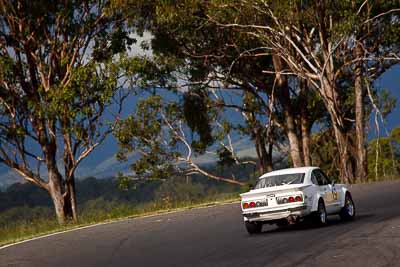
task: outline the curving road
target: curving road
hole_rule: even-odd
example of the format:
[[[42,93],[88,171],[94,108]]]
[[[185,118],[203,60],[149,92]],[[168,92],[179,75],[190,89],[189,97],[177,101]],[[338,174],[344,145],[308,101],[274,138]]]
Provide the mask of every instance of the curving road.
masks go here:
[[[315,228],[305,225],[279,229],[273,226],[264,226],[263,233],[255,236],[248,235],[244,228],[238,203],[155,216],[128,220],[65,233],[23,243],[0,250],[0,266],[138,266],[310,266],[374,266],[400,266],[400,182],[387,182],[355,186],[351,190],[357,207],[357,218],[354,222],[344,223],[335,216],[331,218],[327,227]]]

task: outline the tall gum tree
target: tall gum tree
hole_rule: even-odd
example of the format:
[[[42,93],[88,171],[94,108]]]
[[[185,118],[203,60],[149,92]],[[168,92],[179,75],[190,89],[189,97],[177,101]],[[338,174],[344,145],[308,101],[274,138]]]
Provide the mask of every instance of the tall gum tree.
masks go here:
[[[355,20],[353,31],[354,35],[354,44],[348,52],[352,53],[353,63],[354,89],[355,101],[354,105],[355,113],[356,150],[355,148],[356,165],[355,178],[360,181],[365,181],[367,177],[367,162],[366,139],[365,128],[369,118],[366,115],[367,106],[371,104],[367,96],[366,89],[369,83],[373,84],[374,80],[389,68],[395,64],[399,63],[399,49],[400,37],[399,38],[400,27],[398,21],[400,10],[398,1],[388,1],[375,3],[367,1],[362,2],[353,1],[351,6],[354,10],[353,15],[350,19]],[[363,23],[356,23],[361,20]]]
[[[0,162],[11,168],[26,180],[46,190],[51,197],[59,223],[63,224],[70,220],[77,221],[77,211],[75,191],[75,172],[79,164],[100,145],[112,129],[112,125],[105,124],[104,117],[114,99],[122,100],[122,95],[119,89],[121,74],[114,54],[124,51],[128,40],[121,18],[116,9],[110,10],[108,1],[16,1],[0,0]]]
[[[246,114],[248,109],[230,104],[224,105],[236,109],[241,110],[245,118],[249,118],[254,129],[248,132],[254,140],[261,172],[272,169],[272,147],[279,145],[276,137],[277,129],[281,130],[287,138],[290,149],[287,150],[294,166],[304,166],[300,136],[300,131],[296,122],[296,108],[292,104],[290,91],[287,76],[278,74],[274,75],[263,73],[263,68],[274,65],[275,68],[284,68],[285,62],[278,57],[273,58],[271,51],[267,52],[263,51],[265,47],[262,42],[253,37],[234,30],[228,31],[221,29],[216,25],[208,20],[207,15],[208,3],[201,1],[193,1],[181,3],[176,3],[161,1],[154,1],[152,7],[144,5],[147,14],[157,14],[150,16],[151,26],[148,30],[154,34],[153,45],[153,51],[167,58],[171,54],[182,59],[183,64],[196,66],[198,72],[203,73],[203,79],[196,82],[209,86],[210,81],[219,83],[219,87],[228,90],[242,90],[244,95],[254,98],[253,101],[261,104],[256,117]],[[268,118],[269,122],[265,123],[253,119],[259,117],[260,112],[265,112],[261,116]],[[274,113],[278,108],[280,113],[280,120],[274,119]],[[128,4],[127,10],[135,8]]]
[[[273,51],[273,55],[272,56],[274,69],[276,73],[276,94],[283,108],[284,120],[285,120],[284,127],[289,143],[291,159],[294,167],[299,167],[304,166],[304,158],[302,154],[299,136],[296,132],[296,124],[295,117],[290,95],[288,81],[287,82],[288,77],[280,73],[284,70],[283,61],[278,55],[277,51]]]
[[[340,173],[343,182],[353,182],[355,177],[354,158],[360,162],[357,166],[363,166],[365,148],[363,139],[365,128],[359,123],[356,129],[360,135],[357,148],[361,150],[358,157],[353,155],[352,148],[352,127],[349,127],[349,121],[342,109],[347,97],[341,91],[338,83],[343,73],[350,68],[357,70],[356,63],[360,61],[369,68],[374,63],[389,62],[398,62],[398,50],[389,51],[394,47],[393,37],[388,33],[394,33],[399,29],[398,16],[398,1],[382,1],[370,4],[369,1],[329,1],[319,0],[306,2],[302,1],[233,1],[229,2],[216,0],[211,3],[213,11],[208,14],[209,19],[220,27],[234,29],[254,37],[263,44],[269,50],[273,49],[280,58],[287,64],[288,68],[279,73],[287,75],[294,75],[305,80],[320,94],[330,116],[331,122],[339,153]],[[360,25],[367,25],[370,32],[379,32],[379,34],[369,35],[369,43],[378,50],[367,49],[360,59],[359,53],[353,53],[357,43],[357,31]],[[362,115],[359,111],[356,120],[364,120]],[[357,109],[364,109],[357,101]],[[387,42],[379,37],[384,35]],[[376,52],[385,51],[386,54]],[[360,101],[359,94],[356,100]]]

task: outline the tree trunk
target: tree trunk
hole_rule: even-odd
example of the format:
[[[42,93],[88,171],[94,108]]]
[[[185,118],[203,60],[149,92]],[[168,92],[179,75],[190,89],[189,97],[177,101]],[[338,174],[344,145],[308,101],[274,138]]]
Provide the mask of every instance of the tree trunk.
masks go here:
[[[341,106],[341,102],[338,95],[336,90],[327,80],[323,80],[323,90],[326,108],[329,113],[334,131],[336,141],[338,150],[338,154],[340,165],[340,177],[342,183],[351,183],[354,181],[354,177],[350,149],[350,145],[347,134],[345,130],[344,122],[343,117],[339,108]]]
[[[268,144],[268,150],[266,162],[266,167],[268,172],[274,171],[273,170],[273,144],[274,143],[270,142]]]
[[[307,99],[307,88],[305,83],[301,81],[300,88],[301,92],[300,95],[301,99],[300,104],[300,125],[301,129],[302,147],[303,157],[305,166],[312,166],[311,152],[310,148],[311,142],[311,125],[310,118],[307,108],[308,110]]]
[[[267,160],[267,152],[264,144],[262,143],[260,143],[260,152],[261,156],[260,158],[261,172],[262,170],[261,174],[263,174],[269,171],[268,169]]]
[[[77,212],[76,203],[75,188],[74,179],[69,179],[64,188],[63,180],[61,175],[58,170],[53,168],[48,169],[49,176],[48,191],[52,199],[58,221],[60,225],[64,225],[68,222],[72,220],[77,223]]]
[[[290,154],[294,167],[298,167],[305,166],[301,155],[300,142],[297,134],[296,133],[296,128],[294,116],[292,107],[290,99],[290,95],[288,86],[287,79],[280,74],[282,67],[282,60],[278,55],[274,53],[272,57],[273,59],[273,63],[276,74],[276,94],[283,109],[283,113],[285,120],[285,131],[289,142]]]
[[[272,171],[272,160],[270,160],[271,156],[266,149],[265,137],[263,136],[263,132],[260,128],[262,127],[260,125],[256,125],[254,130],[255,140],[256,146],[256,150],[259,161],[259,170],[261,174],[263,174],[267,172]]]
[[[71,216],[73,221],[76,222],[77,222],[78,218],[77,214],[76,195],[75,184],[75,180],[73,176],[69,178],[66,183],[68,195],[68,199],[65,200],[69,202],[70,203],[68,203],[70,207],[70,212],[67,214]]]
[[[295,131],[296,128],[294,124],[294,120],[292,116],[288,115],[286,118],[287,134],[289,142],[290,150],[290,154],[293,164],[294,167],[299,167],[304,166],[304,164],[301,156],[300,143],[297,135]]]
[[[49,169],[49,185],[48,190],[50,195],[52,199],[58,221],[60,225],[64,225],[67,221],[67,217],[65,207],[65,200],[63,195],[61,175],[55,170]]]
[[[335,136],[337,142],[339,155],[338,156],[340,160],[340,168],[341,182],[344,183],[352,183],[354,180],[352,163],[351,162],[351,157],[349,151],[349,146],[348,148],[349,143],[346,135],[335,122],[333,125]]]
[[[71,184],[67,182],[66,185],[66,190],[64,194],[63,193],[64,203],[64,212],[67,220],[70,221],[77,222],[76,205],[75,197],[75,193],[73,193],[69,190],[72,190],[72,186]]]
[[[260,141],[258,136],[257,131],[256,129],[253,129],[254,136],[255,142],[255,147],[259,163],[258,167],[259,173],[263,174],[265,170],[264,171],[263,159],[261,150]]]
[[[356,66],[355,73],[355,109],[356,131],[356,156],[355,154],[356,162],[356,179],[359,181],[365,181],[367,174],[367,156],[365,144],[365,131],[364,118],[365,120],[364,111],[364,101],[363,103],[364,95],[364,90],[362,80],[362,69],[363,65],[362,61],[359,61]],[[356,48],[356,57],[359,58],[363,56],[362,52],[362,48],[359,43]]]
[[[263,169],[263,173],[270,172],[273,170],[272,163],[272,144],[269,144],[269,149],[267,152],[267,147],[266,149],[267,143],[265,142],[265,138],[262,134],[260,137],[260,146],[261,158]]]
[[[302,115],[301,118],[301,127],[302,145],[304,161],[305,166],[312,166],[311,152],[310,150],[311,140],[310,142],[311,138],[310,139],[311,132],[307,118]]]

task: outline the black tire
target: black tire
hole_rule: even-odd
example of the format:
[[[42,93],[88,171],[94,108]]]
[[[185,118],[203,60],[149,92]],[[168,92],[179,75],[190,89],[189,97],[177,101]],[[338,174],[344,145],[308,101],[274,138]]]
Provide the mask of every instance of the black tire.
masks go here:
[[[323,199],[320,199],[318,203],[318,208],[316,212],[314,214],[314,223],[318,226],[325,226],[327,223],[327,215],[325,205]]]
[[[344,206],[341,210],[339,214],[341,219],[345,221],[349,221],[354,219],[356,211],[355,206],[350,193],[348,192],[346,192],[345,198],[345,202]]]
[[[245,225],[246,229],[249,234],[256,234],[261,232],[262,228],[262,224],[260,223],[255,222],[251,222],[245,221]]]

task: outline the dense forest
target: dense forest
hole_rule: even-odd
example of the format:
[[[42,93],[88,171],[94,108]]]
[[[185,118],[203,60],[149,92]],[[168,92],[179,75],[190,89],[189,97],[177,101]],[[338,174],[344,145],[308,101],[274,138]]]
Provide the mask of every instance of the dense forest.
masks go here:
[[[174,179],[202,177],[227,187],[244,188],[250,183],[239,171],[250,170],[258,174],[286,166],[320,165],[331,176],[344,183],[364,182],[399,176],[399,129],[387,130],[385,126],[386,119],[396,105],[396,99],[384,88],[377,87],[376,80],[389,69],[400,62],[400,25],[398,1],[327,1],[323,0],[305,1],[223,0],[201,1],[117,1],[42,1],[2,0],[0,6],[0,162],[49,196],[59,223],[77,222],[82,198],[78,195],[86,181],[76,182],[76,169],[108,138],[116,138],[118,142],[117,160],[127,161],[133,153],[138,156],[131,163],[131,172],[118,175],[118,185],[126,190],[149,189],[141,185],[149,183],[174,194],[187,189],[173,184]],[[240,156],[236,141],[247,138],[255,152],[250,158]],[[205,155],[213,155],[217,164],[223,171],[200,164],[198,158]],[[136,195],[115,192],[116,198],[134,200]],[[175,97],[164,98],[159,90],[167,90]],[[368,132],[376,128],[375,140],[368,140]],[[138,37],[147,34],[150,38],[137,44]],[[140,92],[147,92],[148,96],[139,99]],[[127,115],[122,112],[127,107],[133,111]],[[138,54],[138,46],[147,53]],[[108,191],[113,192],[116,187],[111,185]],[[201,194],[208,194],[205,188]]]

